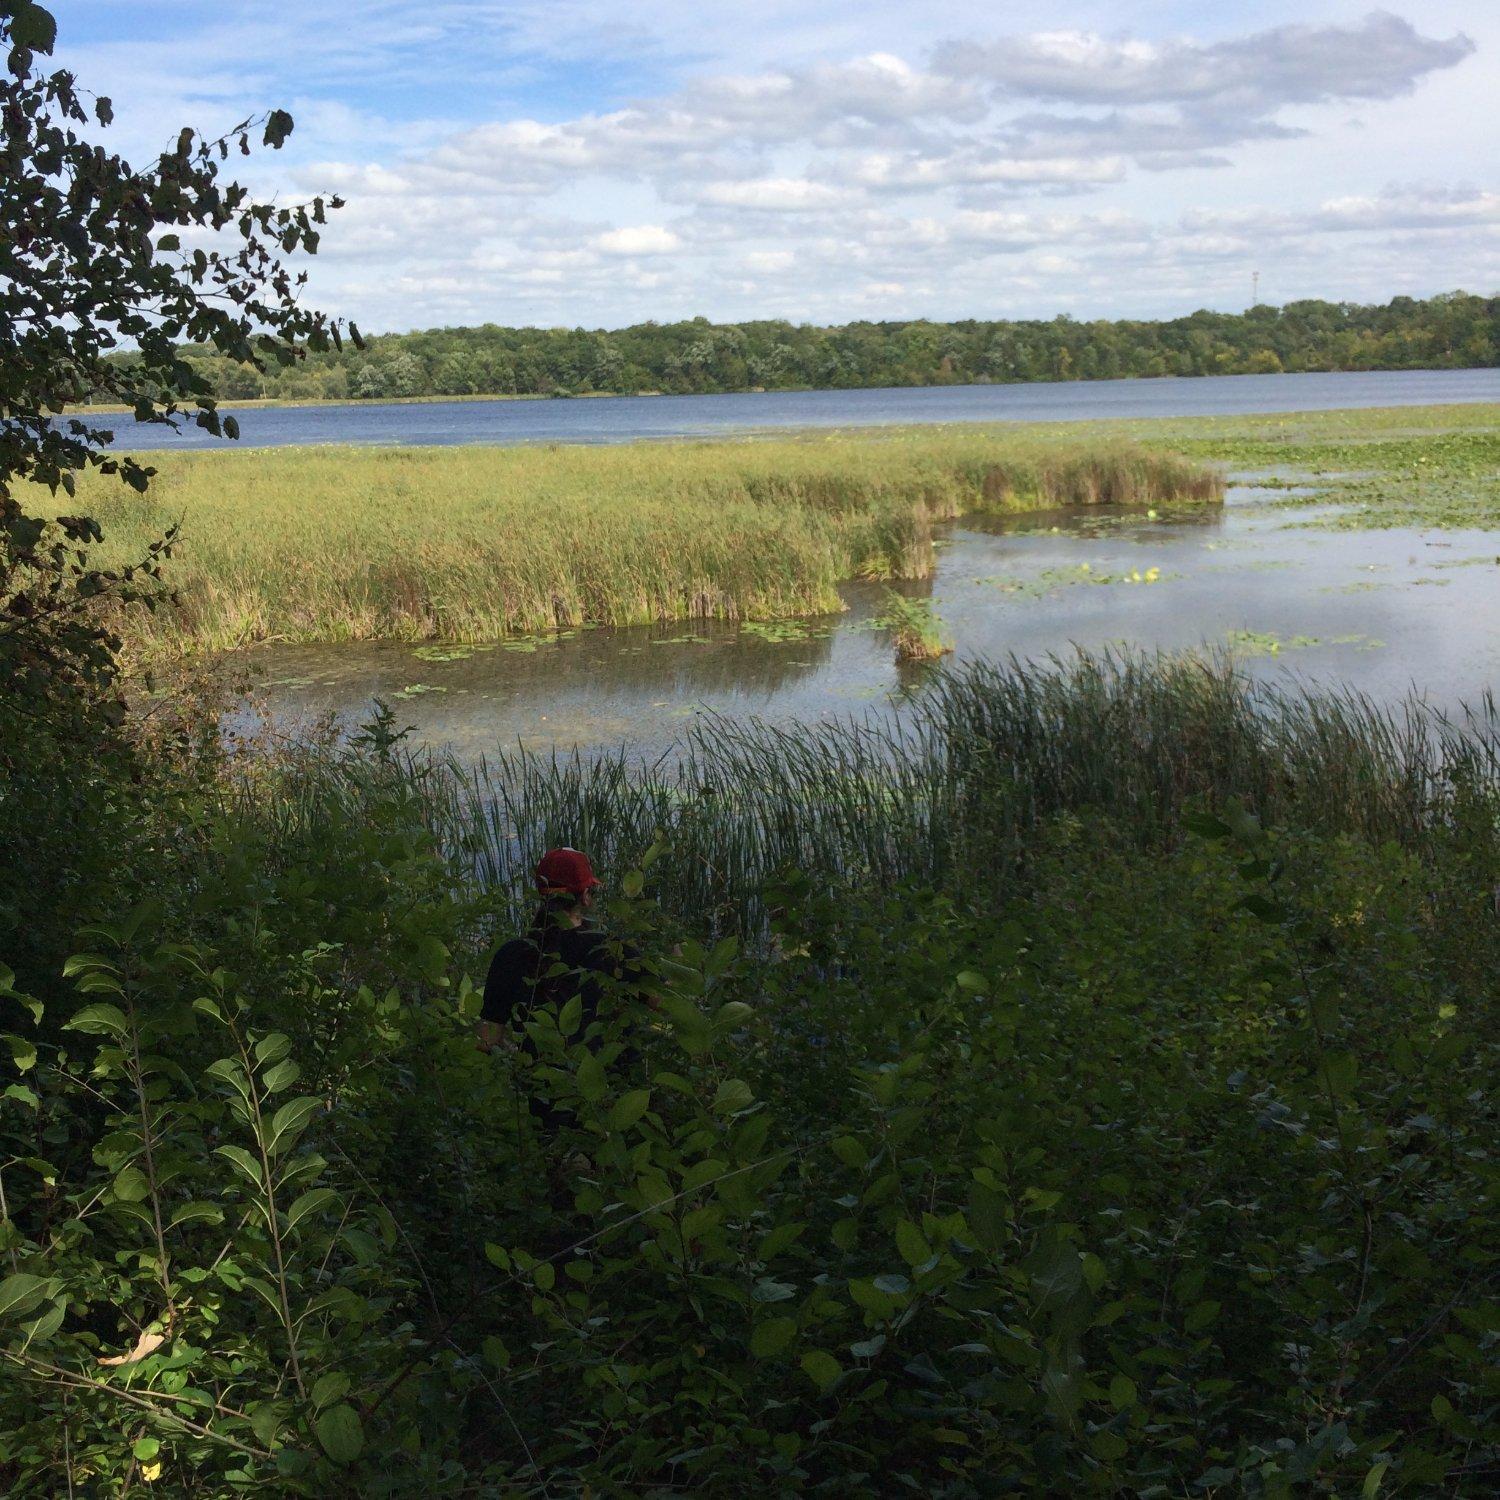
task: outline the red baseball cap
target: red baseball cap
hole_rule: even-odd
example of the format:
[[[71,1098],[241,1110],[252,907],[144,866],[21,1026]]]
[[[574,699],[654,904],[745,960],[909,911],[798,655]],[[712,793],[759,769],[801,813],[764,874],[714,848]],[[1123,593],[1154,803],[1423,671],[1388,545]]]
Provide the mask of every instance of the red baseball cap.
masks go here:
[[[595,876],[588,858],[584,853],[568,847],[547,851],[535,867],[536,882],[543,893],[562,892],[581,895],[603,883]]]

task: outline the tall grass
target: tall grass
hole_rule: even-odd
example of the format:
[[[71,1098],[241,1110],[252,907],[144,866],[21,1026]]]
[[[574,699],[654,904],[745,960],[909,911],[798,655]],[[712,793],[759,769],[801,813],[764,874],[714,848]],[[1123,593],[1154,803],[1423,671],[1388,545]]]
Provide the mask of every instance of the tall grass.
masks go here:
[[[131,622],[132,636],[155,646],[226,648],[268,638],[307,640],[370,638],[479,640],[579,623],[621,624],[692,618],[765,618],[836,611],[839,583],[850,578],[923,577],[932,568],[931,525],[971,510],[1218,499],[1223,491],[1219,472],[1116,440],[1081,444],[968,428],[930,428],[788,440],[545,448],[281,449],[161,457],[150,495],[141,498],[97,480],[78,503],[103,521],[110,556],[126,561],[175,521],[183,525],[170,576],[182,594],[183,609]]]
[[[946,636],[941,620],[934,614],[930,600],[904,596],[892,590],[887,590],[886,603],[874,623],[891,634],[898,661],[928,661],[937,659],[953,650],[952,641]]]
[[[852,720],[808,728],[713,720],[692,730],[675,754],[645,765],[623,753],[596,759],[514,753],[474,766],[426,756],[387,765],[313,755],[278,771],[277,797],[250,799],[291,845],[330,814],[360,820],[370,799],[397,791],[422,799],[427,820],[465,882],[518,909],[529,898],[527,872],[540,851],[558,843],[586,847],[605,870],[621,871],[662,831],[674,846],[661,893],[668,906],[733,928],[753,915],[766,882],[791,865],[829,886],[891,886],[910,879],[994,895],[1023,867],[1040,826],[1059,814],[1106,818],[1146,844],[1178,838],[1184,810],[1237,797],[1269,823],[1427,848],[1458,831],[1472,838],[1492,871],[1500,850],[1500,710],[1488,699],[1459,719],[1445,717],[1415,698],[1389,708],[1352,693],[1310,695],[1252,683],[1224,659],[1084,656],[1048,664],[978,664],[944,675],[903,720]]]

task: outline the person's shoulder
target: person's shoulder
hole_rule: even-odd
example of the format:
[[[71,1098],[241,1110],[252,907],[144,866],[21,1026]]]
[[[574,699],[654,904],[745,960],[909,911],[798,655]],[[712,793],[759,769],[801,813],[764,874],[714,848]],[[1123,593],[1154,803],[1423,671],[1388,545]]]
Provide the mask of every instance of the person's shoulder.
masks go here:
[[[536,946],[528,937],[516,936],[506,941],[496,950],[491,961],[491,970],[502,970],[521,965],[533,959],[536,953]]]

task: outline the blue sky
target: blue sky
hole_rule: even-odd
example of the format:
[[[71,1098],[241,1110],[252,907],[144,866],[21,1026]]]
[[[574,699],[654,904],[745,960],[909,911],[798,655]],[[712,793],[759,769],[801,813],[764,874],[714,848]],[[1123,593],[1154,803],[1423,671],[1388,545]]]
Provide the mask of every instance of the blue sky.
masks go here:
[[[298,127],[288,150],[245,165],[252,186],[285,199],[331,189],[347,199],[311,269],[314,296],[373,330],[477,322],[604,325],[691,316],[839,321],[860,317],[1151,316],[1245,305],[1255,269],[1266,301],[1500,289],[1499,6],[1495,0],[1426,0],[1373,10],[1367,0],[1094,3],[1090,0],[810,0],[728,4],[713,0],[300,0],[190,4],[183,0],[55,0],[61,61],[116,103],[118,147],[145,158],[186,123],[213,130],[273,104],[291,109]]]

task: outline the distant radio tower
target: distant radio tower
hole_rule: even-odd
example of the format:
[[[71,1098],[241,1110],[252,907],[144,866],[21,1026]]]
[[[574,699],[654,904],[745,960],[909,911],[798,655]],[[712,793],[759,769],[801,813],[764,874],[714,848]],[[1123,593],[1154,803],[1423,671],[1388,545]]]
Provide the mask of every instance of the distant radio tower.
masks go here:
[[[1252,309],[1257,306],[1259,302],[1258,291],[1260,272],[1256,270],[1252,272],[1252,294],[1251,305]]]

